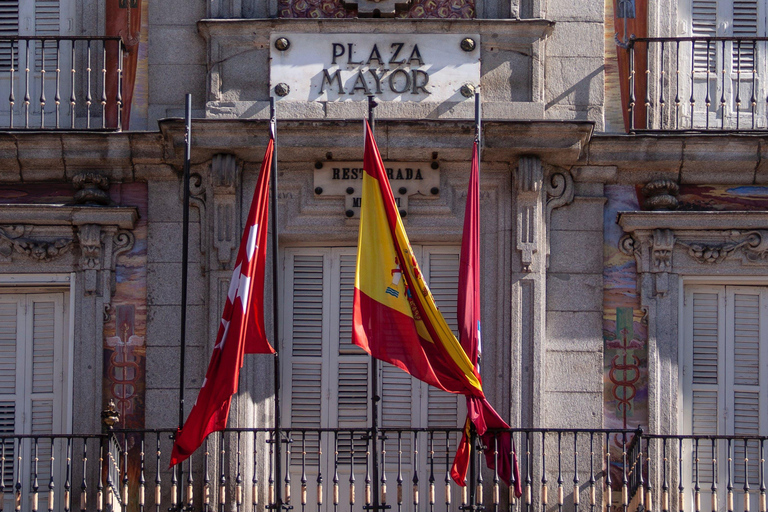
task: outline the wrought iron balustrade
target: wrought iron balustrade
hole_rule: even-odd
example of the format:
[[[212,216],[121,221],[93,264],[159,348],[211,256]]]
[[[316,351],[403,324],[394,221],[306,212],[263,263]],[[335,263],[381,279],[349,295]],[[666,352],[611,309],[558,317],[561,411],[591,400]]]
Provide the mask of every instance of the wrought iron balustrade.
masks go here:
[[[249,511],[274,510],[279,491],[283,504],[302,511],[369,511],[373,493],[378,493],[380,502],[392,511],[458,511],[468,502],[468,487],[459,487],[449,475],[461,433],[459,429],[381,429],[376,445],[379,455],[379,482],[372,481],[370,429],[282,429],[282,474],[276,474],[274,429],[230,429],[210,437],[192,457],[172,470],[168,466],[174,430],[119,430],[97,435],[0,435],[0,511],[107,511],[226,510]],[[578,512],[654,510],[697,511],[766,510],[765,457],[766,436],[662,436],[627,430],[511,429],[520,469],[521,498],[516,498],[497,471],[487,469],[484,454],[477,454],[478,473],[471,485],[487,511],[571,511]],[[489,439],[490,457],[497,465],[512,454],[500,452],[497,432]]]
[[[619,48],[624,54],[619,60],[620,85],[629,131],[768,131],[768,37],[681,37],[631,38],[625,49]]]
[[[46,130],[52,129],[81,130],[119,130],[122,125],[123,96],[123,63],[125,47],[120,37],[48,36],[19,36],[15,37],[0,37],[0,129],[13,130],[25,129]]]

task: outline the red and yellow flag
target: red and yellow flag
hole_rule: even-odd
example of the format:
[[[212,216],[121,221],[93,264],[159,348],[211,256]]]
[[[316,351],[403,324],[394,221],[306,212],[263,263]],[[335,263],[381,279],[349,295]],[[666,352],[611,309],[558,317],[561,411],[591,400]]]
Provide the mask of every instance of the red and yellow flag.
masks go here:
[[[353,310],[353,342],[378,359],[398,367],[419,379],[446,391],[480,398],[484,397],[479,376],[470,360],[440,313],[419,269],[397,209],[382,160],[370,129],[366,122],[363,186]]]

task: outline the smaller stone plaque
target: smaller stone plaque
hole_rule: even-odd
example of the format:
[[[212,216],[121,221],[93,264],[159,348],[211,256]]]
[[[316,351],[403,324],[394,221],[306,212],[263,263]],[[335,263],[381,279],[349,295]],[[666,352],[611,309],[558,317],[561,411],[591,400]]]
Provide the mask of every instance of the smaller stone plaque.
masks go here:
[[[358,218],[361,206],[362,180],[364,172],[362,162],[352,162],[327,161],[321,163],[322,167],[314,170],[314,190],[316,198],[345,196],[345,215],[350,218]],[[395,199],[402,216],[407,216],[409,197],[417,194],[427,198],[435,198],[439,196],[439,189],[440,173],[439,168],[433,170],[431,162],[384,162]]]

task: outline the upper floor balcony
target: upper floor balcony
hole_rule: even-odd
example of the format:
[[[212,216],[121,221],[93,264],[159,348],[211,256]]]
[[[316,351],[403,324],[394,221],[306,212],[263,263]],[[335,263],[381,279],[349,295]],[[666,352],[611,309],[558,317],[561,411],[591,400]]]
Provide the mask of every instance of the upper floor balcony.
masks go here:
[[[768,130],[768,85],[766,79],[768,72],[768,37],[644,37],[630,39],[624,47],[619,49],[619,71],[625,124],[629,132],[653,131],[692,132],[748,132]]]
[[[123,126],[123,94],[125,45],[120,37],[48,36],[17,36],[13,37],[0,37],[0,130],[121,130]]]

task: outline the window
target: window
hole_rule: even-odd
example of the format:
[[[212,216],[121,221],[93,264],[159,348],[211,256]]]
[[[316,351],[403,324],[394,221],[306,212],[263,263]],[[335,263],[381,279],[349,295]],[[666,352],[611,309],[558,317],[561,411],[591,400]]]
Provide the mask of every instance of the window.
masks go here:
[[[68,338],[68,293],[57,291],[19,293],[14,289],[12,293],[0,293],[0,434],[30,434],[67,433],[71,427],[69,397],[65,395],[71,367]],[[22,467],[19,469],[16,451],[19,447],[12,438],[5,441],[5,464],[1,471],[5,483],[15,482],[19,470],[23,476],[31,473],[30,462],[33,448],[31,440],[26,440],[23,445]],[[51,442],[47,439],[40,439],[38,446],[38,481],[47,482],[50,476]],[[63,456],[55,453],[55,459],[62,462]],[[23,477],[22,481],[28,485],[29,478]]]
[[[284,426],[296,428],[360,428],[361,432],[369,427],[370,393],[370,357],[351,342],[352,315],[356,252],[354,247],[335,248],[290,248],[285,251],[284,323],[282,352],[284,401],[283,410]],[[452,428],[463,425],[466,413],[464,403],[457,396],[426,385],[387,363],[380,363],[380,424],[381,428],[442,427]],[[456,309],[459,255],[458,247],[414,247],[414,251],[438,305],[452,328],[457,331]],[[317,436],[307,438],[306,461],[311,473],[319,465],[318,448],[331,455],[334,449],[330,436],[319,444]],[[366,441],[355,436],[355,464],[362,472],[359,481],[363,481]],[[339,461],[349,464],[351,447],[349,438],[339,437]],[[435,462],[445,472],[445,436],[441,434]],[[403,467],[410,467],[412,439],[402,439]],[[293,481],[299,481],[301,449],[295,445],[292,461],[297,474]],[[397,453],[393,443],[386,456],[388,464],[395,464]],[[331,467],[320,468],[328,481],[335,470]],[[455,437],[450,440],[450,462],[456,445]],[[302,438],[294,435],[294,445]]]
[[[768,429],[768,288],[747,286],[712,286],[696,285],[685,288],[683,343],[683,425],[685,434],[704,435],[767,435]],[[711,442],[700,444],[699,482],[703,491],[708,491],[713,479]],[[745,448],[743,442],[736,442],[733,448],[732,480],[735,491],[743,489],[745,481]],[[724,489],[728,481],[727,444],[721,442],[717,448],[718,472],[717,479],[721,498],[725,496]],[[746,453],[749,459],[748,480],[752,489],[759,485],[759,449],[756,442],[747,444]],[[686,481],[692,484],[696,479],[695,470],[689,469]]]

